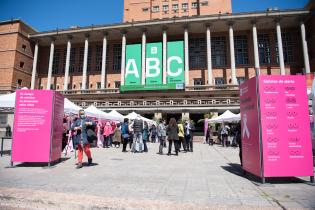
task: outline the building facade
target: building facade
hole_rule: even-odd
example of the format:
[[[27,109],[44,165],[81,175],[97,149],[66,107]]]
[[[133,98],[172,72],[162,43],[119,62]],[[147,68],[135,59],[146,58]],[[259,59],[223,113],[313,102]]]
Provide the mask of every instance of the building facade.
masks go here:
[[[230,14],[230,0],[225,7],[225,12],[208,11],[210,15],[184,15],[173,18],[156,18],[146,17],[140,21],[130,21],[131,15],[125,11],[124,23],[118,24],[71,28],[67,29],[30,33],[28,37],[34,48],[32,71],[28,81],[32,81],[30,87],[37,89],[54,89],[63,93],[68,98],[84,108],[92,104],[105,111],[115,109],[123,113],[135,111],[148,117],[160,117],[164,115],[168,118],[172,116],[199,119],[206,113],[213,112],[222,112],[228,109],[239,112],[239,93],[238,84],[258,74],[272,75],[303,74],[312,72],[310,65],[314,58],[313,50],[314,26],[314,14],[311,8],[281,11],[277,10],[269,10],[261,12]],[[184,74],[181,88],[165,89],[168,79],[169,66],[168,57],[171,53],[168,48],[169,42],[181,42],[183,46],[174,51],[183,54],[183,60],[177,62]],[[161,82],[154,91],[147,89],[148,73],[149,69],[146,63],[148,56],[146,49],[153,43],[161,46],[160,64],[161,74]],[[130,54],[128,50],[130,46],[138,46],[139,79],[140,85],[138,90],[126,91],[123,87],[127,85],[126,76]],[[130,1],[126,0],[125,7],[132,11],[132,3],[139,2],[165,4],[166,1]],[[145,4],[139,4],[137,8],[143,8]],[[185,1],[178,1],[179,6]],[[171,4],[176,1],[167,1]],[[197,1],[201,3],[206,1]]]

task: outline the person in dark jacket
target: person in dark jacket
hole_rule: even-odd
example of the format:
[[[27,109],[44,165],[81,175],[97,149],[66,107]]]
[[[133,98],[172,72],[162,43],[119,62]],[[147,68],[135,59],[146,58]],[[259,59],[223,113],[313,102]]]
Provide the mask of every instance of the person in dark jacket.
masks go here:
[[[144,122],[143,133],[142,138],[143,136],[143,140],[144,152],[148,152],[147,143],[147,142],[149,139],[149,129],[148,124],[145,120]]]
[[[135,120],[134,119],[133,126],[134,136],[133,143],[131,151],[134,152],[143,152],[143,137],[142,139],[143,131],[143,121],[140,117],[139,114]]]
[[[193,151],[193,132],[195,129],[194,125],[188,120],[186,120],[184,127],[185,135],[186,147],[186,151],[194,152]]]
[[[93,120],[86,118],[86,116],[84,110],[80,110],[79,113],[79,117],[73,124],[71,128],[71,130],[75,131],[75,135],[73,137],[74,145],[76,146],[74,147],[78,149],[78,163],[76,168],[78,169],[83,167],[82,163],[83,157],[83,150],[86,155],[87,155],[88,159],[88,165],[92,165],[92,158],[90,148],[90,144],[88,140],[88,127],[91,126],[95,126],[95,122]]]
[[[129,135],[130,137],[129,131],[128,118],[126,118],[125,117],[124,122],[121,127],[122,139],[123,147],[122,152],[126,152],[126,148],[129,141]]]
[[[171,155],[172,145],[174,142],[175,151],[176,155],[178,155],[179,147],[179,141],[178,130],[179,132],[178,126],[176,122],[175,118],[171,118],[169,122],[169,124],[167,128],[168,141],[169,141],[168,155]]]

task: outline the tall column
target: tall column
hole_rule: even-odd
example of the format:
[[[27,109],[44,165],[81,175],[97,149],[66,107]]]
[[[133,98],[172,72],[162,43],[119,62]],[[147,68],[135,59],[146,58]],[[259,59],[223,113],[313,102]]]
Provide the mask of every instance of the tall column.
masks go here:
[[[237,85],[236,70],[235,63],[235,59],[234,42],[234,37],[233,26],[231,22],[229,25],[229,37],[230,49],[230,53],[231,69],[232,83],[233,85]]]
[[[167,29],[165,26],[163,29],[163,84],[166,84],[167,82],[167,70],[168,72],[167,67]]]
[[[47,85],[46,89],[49,90],[50,90],[51,83],[52,71],[53,64],[54,50],[54,39],[52,39],[50,48],[50,52],[49,63],[48,70]]]
[[[68,90],[68,86],[69,72],[70,63],[71,47],[71,41],[72,37],[70,35],[68,38],[67,45],[66,60],[65,69],[64,84],[64,88],[62,89],[67,90]]]
[[[256,23],[253,23],[252,28],[253,34],[253,38],[254,54],[255,70],[257,76],[260,75],[260,66],[259,57],[258,48],[258,44]]]
[[[89,39],[88,41],[89,36],[87,34],[85,37],[84,57],[83,64],[82,84],[82,88],[80,89],[84,90],[86,89],[87,77],[87,67],[88,55],[88,51]]]
[[[212,85],[213,83],[212,67],[212,63],[211,48],[211,35],[210,26],[207,26],[206,31],[207,48],[207,64],[208,72],[207,76],[208,81],[208,85]]]
[[[35,87],[36,70],[37,68],[38,52],[38,42],[36,42],[34,52],[34,56],[33,65],[32,72],[31,85],[31,89],[34,89]]]
[[[144,85],[145,85],[145,81],[146,69],[146,31],[144,28],[142,36],[142,71],[141,84]]]
[[[107,35],[108,35],[105,31],[103,39],[102,58],[101,71],[101,89],[105,89],[106,84],[105,79],[106,81],[106,64],[107,48]]]
[[[184,32],[184,45],[185,61],[185,84],[186,86],[189,85],[189,49],[188,40],[189,42],[188,37],[188,29],[189,28],[185,27]]]
[[[310,73],[310,64],[309,60],[308,47],[306,37],[305,27],[304,22],[299,23],[301,24],[301,30],[302,44],[303,50],[304,62],[305,68],[305,72],[306,74]]]
[[[126,43],[126,34],[127,33],[123,32],[122,37],[122,48],[121,63],[121,85],[124,85],[125,83],[125,59]]]
[[[276,24],[277,37],[278,45],[279,62],[280,64],[280,71],[281,75],[285,75],[285,70],[284,59],[283,52],[282,37],[281,32],[280,21],[278,20],[277,19]]]

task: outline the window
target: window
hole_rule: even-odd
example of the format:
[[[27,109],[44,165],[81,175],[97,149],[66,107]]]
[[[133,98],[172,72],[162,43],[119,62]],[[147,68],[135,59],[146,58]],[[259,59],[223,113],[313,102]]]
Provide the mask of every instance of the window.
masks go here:
[[[96,62],[96,71],[101,71],[102,65],[102,60],[103,46],[101,45],[97,45],[96,48],[96,58],[95,56]],[[106,52],[106,66],[108,66],[109,60],[109,48],[107,45]]]
[[[82,83],[78,84],[81,86],[79,86],[81,90],[82,88]]]
[[[190,68],[194,69],[195,68],[206,68],[207,63],[206,58],[207,60],[206,49],[206,42],[205,38],[195,38],[189,40],[189,62]]]
[[[121,59],[122,49],[122,45],[120,44],[115,44],[113,47],[113,70],[121,70]]]
[[[75,68],[75,64],[76,52],[76,48],[71,48],[70,59],[70,63],[69,72],[74,72]]]
[[[238,85],[242,84],[245,80],[245,77],[237,77],[237,79]]]
[[[22,79],[18,79],[17,82],[17,84],[19,87],[22,86]]]
[[[115,81],[115,88],[120,88],[120,81]]]
[[[169,10],[169,6],[167,5],[163,5],[163,11],[165,12]]]
[[[192,8],[194,9],[198,8],[198,3],[196,2],[192,2]]]
[[[23,68],[24,66],[24,62],[21,61],[19,66],[21,67],[19,68]]]
[[[101,89],[101,82],[98,82],[96,83],[97,89]]]
[[[142,8],[143,13],[144,12],[148,12],[149,10],[149,8]]]
[[[159,12],[159,6],[153,6],[152,8],[152,12]]]
[[[78,72],[82,72],[83,70],[84,55],[84,47],[80,47],[79,50],[79,67]]]
[[[23,51],[26,51],[26,45],[23,44],[22,47]]]
[[[223,66],[227,64],[226,51],[226,37],[214,37],[211,39],[211,43],[212,61],[212,65],[215,66]]]
[[[178,4],[173,4],[172,7],[173,10],[178,10]]]
[[[74,83],[73,88],[74,89],[76,89],[76,85]]]
[[[64,73],[65,72],[66,60],[67,49],[64,49],[63,52],[63,62],[61,72]]]
[[[203,85],[202,78],[194,78],[194,85]]]
[[[208,6],[208,1],[205,1],[201,2],[201,5],[204,6]]]
[[[92,70],[91,67],[92,69],[91,65],[92,55],[93,50],[92,52],[92,47],[89,46],[88,48],[88,52],[87,67],[87,71],[91,71]]]
[[[258,46],[259,56],[260,64],[269,64],[271,63],[271,59],[270,46],[269,35],[267,34],[259,34],[258,37]]]
[[[60,61],[60,49],[56,49],[54,53],[53,59],[52,74],[58,74]]]
[[[223,85],[224,83],[224,78],[222,77],[218,77],[216,78],[215,79],[215,85]]]
[[[93,88],[93,84],[91,83],[89,87],[89,89],[92,89]]]
[[[243,36],[236,36],[234,37],[235,47],[235,55],[236,63],[237,65],[244,64],[248,64],[248,47],[247,38],[244,34]]]
[[[71,88],[71,84],[69,82],[68,84],[68,90],[72,89]]]
[[[286,63],[290,63],[294,61],[293,56],[293,47],[295,44],[295,42],[292,36],[292,33],[282,33],[282,37],[283,51],[284,62]],[[276,45],[276,62],[279,63],[279,59],[278,44],[277,38],[275,35]]]
[[[56,88],[58,91],[60,87],[59,84],[57,84]]]
[[[182,3],[182,9],[186,10],[187,8],[188,10],[188,3]]]
[[[55,90],[55,88],[54,84],[51,84],[50,87],[51,90]]]

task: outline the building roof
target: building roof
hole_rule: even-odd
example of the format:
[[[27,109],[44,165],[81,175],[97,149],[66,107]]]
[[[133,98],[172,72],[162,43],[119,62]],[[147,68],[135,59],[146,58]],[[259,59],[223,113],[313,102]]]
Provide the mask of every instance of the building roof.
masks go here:
[[[12,20],[8,20],[0,21],[0,25],[3,25],[15,23],[19,23],[25,26],[33,32],[31,33],[37,33],[39,32],[27,23],[24,21],[20,19],[10,19]]]

